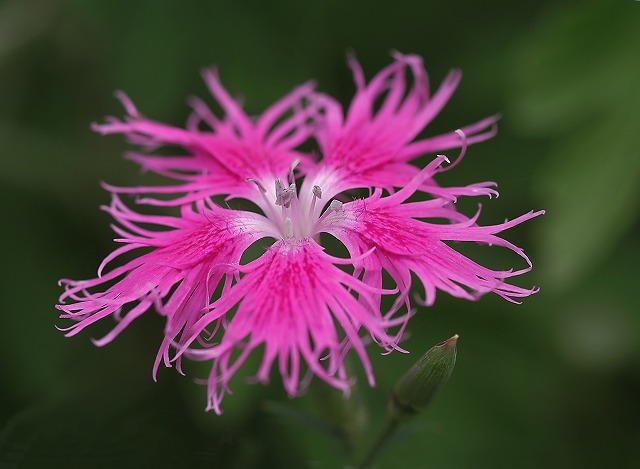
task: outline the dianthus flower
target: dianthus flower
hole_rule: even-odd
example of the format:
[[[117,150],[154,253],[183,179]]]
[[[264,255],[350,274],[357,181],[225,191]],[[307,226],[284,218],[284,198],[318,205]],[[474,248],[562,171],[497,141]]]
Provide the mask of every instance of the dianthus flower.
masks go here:
[[[470,301],[490,291],[512,302],[536,292],[507,283],[509,278],[531,270],[531,264],[524,252],[498,234],[544,212],[532,212],[498,225],[478,226],[478,214],[469,218],[455,209],[458,196],[498,195],[489,182],[460,187],[441,187],[433,177],[460,162],[468,145],[494,136],[495,116],[446,134],[423,139],[416,138],[441,110],[460,81],[460,71],[451,71],[432,97],[420,57],[395,54],[393,62],[367,83],[355,58],[349,58],[357,89],[346,114],[336,101],[315,91],[312,83],[299,87],[267,109],[259,118],[250,118],[222,86],[214,69],[204,71],[204,79],[225,115],[220,119],[201,100],[191,100],[194,111],[183,130],[144,118],[124,94],[118,94],[128,114],[123,121],[113,118],[93,128],[102,134],[122,133],[147,152],[128,155],[145,169],[178,181],[168,186],[110,187],[112,202],[106,209],[116,220],[119,247],[104,260],[95,279],[81,281],[61,280],[66,287],[58,306],[63,318],[76,320],[66,331],[68,337],[111,315],[118,324],[95,344],[108,344],[135,319],[151,309],[166,317],[164,336],[153,368],[154,378],[160,365],[175,366],[182,372],[182,357],[211,362],[207,408],[218,412],[232,376],[257,346],[265,350],[255,379],[266,383],[276,362],[287,394],[298,395],[313,375],[348,393],[351,382],[342,360],[352,348],[362,362],[369,383],[374,386],[374,374],[364,346],[368,337],[387,351],[401,348],[398,344],[414,309],[410,295],[413,273],[420,282],[425,297],[412,300],[419,305],[433,305],[437,289]],[[522,257],[528,266],[519,270],[493,270],[480,265],[448,245],[449,240],[504,246]],[[135,194],[140,204],[174,206],[179,215],[148,215],[131,210],[120,199],[122,194]],[[461,153],[453,163],[440,154],[421,170],[410,162],[418,156],[456,148]],[[260,210],[253,212],[214,204],[212,196],[249,200]],[[328,254],[321,244],[330,234],[345,246],[349,257],[341,258]],[[248,246],[262,239],[265,250],[256,260],[241,262]],[[107,272],[106,266],[129,251],[139,251],[139,256]],[[311,139],[317,141],[321,160],[301,150]],[[181,149],[175,156],[150,153],[161,145]],[[359,188],[369,189],[369,197],[355,199],[344,192]],[[395,294],[392,307],[383,312],[382,297]],[[383,271],[396,283],[394,289],[383,288]],[[428,200],[409,201],[414,193],[425,193]]]

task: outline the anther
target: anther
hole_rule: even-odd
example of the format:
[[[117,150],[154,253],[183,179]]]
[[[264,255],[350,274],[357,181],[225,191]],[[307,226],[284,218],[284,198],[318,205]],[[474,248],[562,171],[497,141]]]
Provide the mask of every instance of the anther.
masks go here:
[[[283,205],[283,198],[285,190],[284,184],[280,178],[276,178],[275,181],[275,193],[276,197],[275,204],[279,206]]]
[[[275,183],[275,187],[276,197],[275,204],[279,206],[284,206],[286,209],[290,206],[292,198],[295,197],[296,192],[296,188],[295,184],[291,184],[289,187],[285,188],[283,183],[280,178],[276,178]]]
[[[335,199],[331,201],[329,208],[333,211],[338,211],[342,209],[343,205],[343,203]]]
[[[284,189],[282,199],[283,204],[285,208],[288,208],[291,204],[292,199],[296,196],[296,186],[293,182],[287,189]]]
[[[313,194],[319,199],[322,199],[322,190],[319,185],[314,185],[312,190]]]

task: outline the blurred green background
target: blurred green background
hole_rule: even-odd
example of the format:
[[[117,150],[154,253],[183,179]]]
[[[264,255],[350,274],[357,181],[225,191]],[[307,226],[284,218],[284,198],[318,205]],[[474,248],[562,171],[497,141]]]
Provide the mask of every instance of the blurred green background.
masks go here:
[[[496,223],[534,209],[546,209],[548,214],[513,230],[506,236],[527,250],[535,265],[533,273],[517,280],[521,286],[539,285],[542,290],[519,307],[490,296],[473,303],[440,295],[433,308],[419,310],[410,327],[409,355],[381,356],[374,347],[369,348],[379,384],[375,389],[357,388],[358,418],[370,440],[380,431],[389,389],[425,350],[455,333],[460,334],[457,368],[445,389],[428,411],[415,420],[380,459],[378,467],[640,467],[640,241],[639,237],[640,167],[640,1],[616,0],[597,2],[417,1],[158,1],[6,0],[0,3],[0,174],[2,201],[1,357],[0,467],[196,467],[341,467],[341,445],[317,429],[311,415],[325,414],[326,390],[314,391],[301,399],[287,400],[275,375],[271,386],[245,385],[241,371],[224,403],[224,416],[203,413],[206,387],[193,383],[193,376],[206,377],[206,368],[193,368],[186,379],[172,370],[161,370],[158,384],[152,382],[151,369],[164,321],[152,314],[140,319],[113,343],[99,350],[89,341],[111,326],[104,323],[70,340],[57,331],[58,278],[90,278],[113,245],[108,216],[97,208],[110,200],[98,181],[122,185],[151,181],[120,155],[129,148],[121,137],[103,138],[89,131],[89,122],[124,113],[112,94],[118,88],[126,91],[145,115],[180,126],[190,112],[184,100],[190,95],[208,96],[198,74],[203,66],[218,64],[223,82],[234,95],[244,96],[248,112],[256,114],[297,84],[314,77],[322,90],[347,103],[354,90],[344,53],[353,48],[369,77],[390,62],[389,50],[422,54],[435,87],[452,66],[464,69],[462,86],[425,135],[447,131],[500,111],[503,116],[497,138],[472,147],[463,163],[441,179],[446,184],[498,181],[501,198],[483,201],[482,224]],[[483,250],[478,255],[494,266],[517,264],[515,255]],[[463,206],[473,212],[476,201]]]

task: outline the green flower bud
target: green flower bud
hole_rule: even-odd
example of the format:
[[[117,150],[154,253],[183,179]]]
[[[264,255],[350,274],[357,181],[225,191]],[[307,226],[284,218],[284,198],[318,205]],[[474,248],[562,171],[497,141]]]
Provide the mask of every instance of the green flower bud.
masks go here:
[[[405,419],[414,416],[427,406],[448,380],[453,370],[456,359],[456,344],[459,336],[457,334],[447,340],[436,345],[426,352],[396,384],[393,389],[389,404],[389,411],[392,418],[397,419]]]

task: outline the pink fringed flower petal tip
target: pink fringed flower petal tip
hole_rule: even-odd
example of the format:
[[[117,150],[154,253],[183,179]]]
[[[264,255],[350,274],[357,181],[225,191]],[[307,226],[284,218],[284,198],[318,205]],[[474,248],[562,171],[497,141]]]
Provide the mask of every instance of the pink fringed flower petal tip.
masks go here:
[[[257,117],[249,117],[221,84],[215,69],[206,69],[202,75],[221,112],[214,113],[201,100],[191,99],[193,110],[184,130],[144,118],[125,94],[117,93],[127,113],[123,119],[111,118],[92,127],[102,134],[122,133],[143,151],[128,155],[146,171],[155,172],[171,180],[166,186],[106,187],[112,194],[111,204],[103,208],[114,217],[119,246],[101,264],[96,278],[82,281],[62,280],[65,290],[58,302],[62,318],[74,321],[64,330],[69,337],[110,315],[117,325],[95,344],[107,344],[138,317],[152,309],[167,319],[153,371],[154,378],[161,364],[181,370],[183,359],[211,362],[207,409],[219,413],[231,379],[252,352],[263,354],[254,380],[265,383],[276,366],[288,395],[299,396],[313,375],[348,394],[352,382],[343,360],[350,349],[359,357],[369,384],[374,386],[374,374],[364,345],[372,341],[386,351],[403,350],[399,344],[411,316],[435,301],[437,290],[471,301],[490,291],[513,303],[538,291],[510,284],[511,278],[531,270],[531,263],[523,250],[501,237],[502,232],[545,212],[530,212],[498,225],[480,226],[478,213],[470,217],[457,211],[457,198],[498,195],[490,181],[460,187],[443,187],[436,182],[437,174],[459,164],[469,144],[483,141],[495,135],[497,117],[490,117],[442,135],[418,137],[446,104],[460,81],[460,71],[451,71],[432,95],[420,56],[393,54],[393,62],[367,82],[355,57],[348,58],[357,89],[348,110],[309,83],[296,88]],[[506,247],[523,259],[520,269],[495,270],[483,266],[457,251],[450,241]],[[122,194],[135,194],[136,203],[160,207],[156,215],[137,213],[122,202]],[[423,169],[411,163],[416,157],[457,148],[455,161],[438,154]],[[342,243],[347,257],[330,256],[325,247]],[[348,191],[363,188],[370,190],[367,198],[354,198]],[[176,153],[153,154],[155,148],[169,146]],[[396,283],[393,288],[383,287],[383,272]],[[261,245],[242,258],[248,248],[259,240]],[[129,260],[108,268],[125,253]],[[234,208],[229,205],[256,208],[253,212]]]

